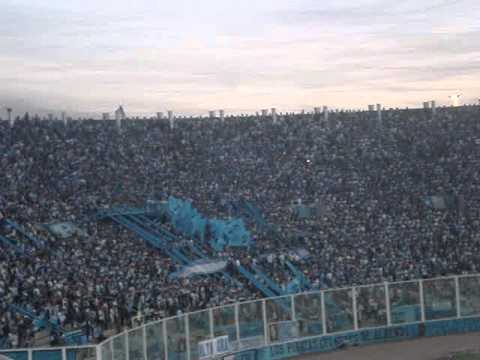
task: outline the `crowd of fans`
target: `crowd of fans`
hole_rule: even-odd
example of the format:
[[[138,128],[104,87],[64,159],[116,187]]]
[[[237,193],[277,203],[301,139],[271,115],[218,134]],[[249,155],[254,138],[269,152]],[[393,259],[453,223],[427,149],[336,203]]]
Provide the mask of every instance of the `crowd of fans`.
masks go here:
[[[172,130],[166,120],[126,120],[119,132],[114,122],[89,120],[62,122],[26,118],[16,121],[12,129],[6,121],[0,121],[0,234],[16,240],[22,251],[14,251],[5,244],[0,245],[0,336],[5,346],[20,347],[33,345],[35,322],[10,309],[12,304],[27,310],[62,331],[86,327],[93,338],[101,339],[106,330],[120,330],[137,317],[161,317],[241,300],[252,299],[260,295],[251,285],[239,286],[217,274],[191,279],[180,279],[169,276],[179,269],[167,255],[145,244],[132,233],[110,222],[97,222],[96,210],[117,205],[144,206],[147,199],[165,199],[169,196],[192,200],[194,207],[206,216],[225,218],[231,215],[230,202],[243,197],[259,208],[270,223],[278,225],[278,233],[262,233],[250,227],[256,241],[251,249],[228,249],[220,255],[205,246],[206,253],[229,259],[228,271],[234,273],[236,263],[260,268],[285,290],[294,277],[285,270],[284,262],[289,259],[295,263],[314,288],[325,288],[455,274],[480,272],[480,199],[477,195],[480,188],[480,108],[474,106],[437,109],[436,117],[424,110],[385,110],[381,121],[371,112],[333,112],[325,122],[322,115],[302,114],[280,116],[276,124],[270,118],[243,117],[229,118],[223,123],[216,119],[180,119]],[[55,237],[40,225],[66,221],[74,223],[83,231],[67,238]],[[11,218],[47,243],[36,247],[4,223]],[[306,219],[293,216],[291,206],[300,202],[315,208],[315,213]],[[300,247],[310,255],[302,259],[288,254]],[[371,304],[361,303],[367,322]]]

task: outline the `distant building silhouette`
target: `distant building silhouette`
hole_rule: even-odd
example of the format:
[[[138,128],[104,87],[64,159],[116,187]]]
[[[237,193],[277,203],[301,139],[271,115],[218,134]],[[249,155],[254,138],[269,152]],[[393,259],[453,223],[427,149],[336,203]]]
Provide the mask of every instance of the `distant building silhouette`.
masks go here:
[[[7,111],[7,118],[10,123],[11,123],[12,119],[12,108],[8,108],[6,109]]]
[[[115,119],[118,121],[124,120],[126,117],[125,111],[124,110],[121,104],[115,112]]]

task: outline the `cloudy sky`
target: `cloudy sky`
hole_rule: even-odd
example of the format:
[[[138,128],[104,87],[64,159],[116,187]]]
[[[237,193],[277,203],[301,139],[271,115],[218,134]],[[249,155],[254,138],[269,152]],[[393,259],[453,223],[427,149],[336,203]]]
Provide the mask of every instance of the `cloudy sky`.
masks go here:
[[[438,103],[448,103],[448,96],[460,90],[468,102],[480,98],[480,0],[474,0],[210,0],[0,0],[0,106],[10,105],[18,112],[67,111],[71,113],[98,113],[111,110],[122,103],[129,114],[145,115],[169,109],[186,114],[205,114],[208,110],[224,108],[228,112],[253,112],[263,108],[277,107],[279,111],[295,111],[321,105],[342,108],[358,108],[379,102],[387,106],[418,106],[424,100],[436,99]]]

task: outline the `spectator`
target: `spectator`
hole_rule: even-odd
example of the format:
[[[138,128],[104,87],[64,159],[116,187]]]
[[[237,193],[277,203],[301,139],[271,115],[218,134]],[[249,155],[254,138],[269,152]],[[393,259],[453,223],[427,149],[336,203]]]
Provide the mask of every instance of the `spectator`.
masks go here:
[[[169,276],[177,268],[169,257],[143,243],[134,235],[110,223],[98,223],[94,215],[97,209],[122,204],[141,207],[148,198],[163,199],[170,195],[192,200],[195,207],[206,216],[226,218],[232,214],[226,204],[242,197],[257,205],[272,223],[280,226],[282,237],[253,230],[256,242],[252,249],[226,249],[222,255],[205,246],[203,250],[212,255],[228,258],[228,271],[235,274],[237,265],[259,266],[285,290],[294,278],[284,270],[286,260],[294,262],[316,288],[402,280],[440,275],[478,272],[480,260],[479,183],[480,127],[478,107],[440,108],[434,120],[422,110],[385,111],[381,125],[366,112],[331,114],[328,123],[307,114],[282,116],[278,124],[249,118],[232,118],[224,124],[204,119],[181,119],[173,130],[163,121],[126,120],[120,133],[111,122],[90,120],[70,122],[66,128],[61,122],[26,119],[17,121],[12,131],[5,122],[0,122],[0,234],[15,240],[24,253],[3,246],[0,255],[0,336],[7,339],[11,347],[24,347],[32,343],[35,324],[12,311],[10,305],[17,304],[48,324],[46,328],[67,330],[86,327],[88,337],[103,338],[108,330],[121,330],[137,317],[158,318],[260,296],[252,287],[237,288],[225,279],[203,276],[197,279],[176,279]],[[40,223],[72,221],[84,231],[65,239],[57,238],[41,228]],[[46,241],[43,248],[37,248],[5,224],[4,218],[15,220]],[[305,219],[293,218],[288,207],[299,199],[305,204],[315,204],[318,215]],[[359,302],[367,322],[378,303]],[[306,260],[291,255],[291,249],[305,248],[311,256]],[[59,342],[58,332],[53,331],[52,342]]]

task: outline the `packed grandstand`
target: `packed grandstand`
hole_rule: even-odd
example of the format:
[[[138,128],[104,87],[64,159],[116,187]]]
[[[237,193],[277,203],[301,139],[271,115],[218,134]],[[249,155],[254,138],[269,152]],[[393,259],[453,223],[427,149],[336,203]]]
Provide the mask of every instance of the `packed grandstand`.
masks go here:
[[[253,116],[228,117],[223,123],[217,119],[178,119],[172,129],[167,120],[124,120],[120,131],[113,121],[85,120],[64,122],[29,118],[18,119],[11,129],[7,121],[0,122],[0,349],[37,346],[47,339],[50,344],[97,342],[138,323],[228,303],[311,290],[479,272],[480,262],[480,117],[480,106],[438,108],[434,117],[430,109],[385,110],[380,122],[374,112],[332,112],[326,121],[321,114],[282,114],[275,124],[272,119]],[[358,303],[376,313],[376,303]]]

